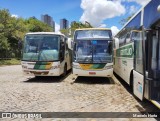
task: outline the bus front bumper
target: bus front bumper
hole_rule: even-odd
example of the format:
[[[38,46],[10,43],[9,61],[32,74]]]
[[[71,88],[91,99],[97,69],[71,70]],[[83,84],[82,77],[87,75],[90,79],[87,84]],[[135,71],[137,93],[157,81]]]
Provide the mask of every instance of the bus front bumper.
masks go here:
[[[82,76],[95,77],[112,77],[113,75],[113,68],[105,70],[85,70],[73,68],[73,74],[77,76]]]
[[[60,76],[60,72],[59,71],[61,70],[57,69],[53,69],[55,70],[23,70],[23,74],[29,76]]]

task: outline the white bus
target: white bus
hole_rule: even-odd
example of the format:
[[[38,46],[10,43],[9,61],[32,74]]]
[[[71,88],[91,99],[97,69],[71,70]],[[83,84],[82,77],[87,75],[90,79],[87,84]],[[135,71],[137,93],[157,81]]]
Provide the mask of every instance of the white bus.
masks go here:
[[[125,24],[123,28],[120,31],[115,37],[114,44],[114,65],[113,63],[114,72],[118,75],[126,82],[130,85],[133,90],[134,95],[138,97],[141,100],[145,99],[144,98],[149,100],[153,103],[158,107],[160,108],[160,14],[157,9],[159,8],[160,2],[159,0],[152,0],[142,8],[138,13],[133,16],[129,22]]]
[[[77,76],[87,76],[106,77],[112,77],[113,73],[113,69],[112,52],[112,33],[110,29],[100,28],[88,28],[84,29],[77,29],[74,34],[73,47],[73,63],[72,61],[73,67],[73,74]]]
[[[71,51],[68,47],[68,41],[66,37],[62,34],[57,34],[53,32],[35,32],[31,33],[27,33],[25,36],[22,59],[21,63],[24,74],[30,75],[41,76],[58,76],[62,75],[65,76],[68,70],[71,69]]]

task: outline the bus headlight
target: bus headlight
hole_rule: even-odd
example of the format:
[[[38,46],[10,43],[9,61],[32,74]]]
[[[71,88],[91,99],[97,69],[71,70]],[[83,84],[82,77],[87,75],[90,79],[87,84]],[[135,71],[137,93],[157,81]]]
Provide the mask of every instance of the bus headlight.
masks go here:
[[[113,67],[113,65],[109,65],[111,66],[105,66],[105,69],[112,69]]]
[[[58,66],[52,66],[51,69],[56,69],[60,68],[60,65],[56,65]]]
[[[79,65],[73,65],[72,64],[73,68],[77,69],[81,69]]]

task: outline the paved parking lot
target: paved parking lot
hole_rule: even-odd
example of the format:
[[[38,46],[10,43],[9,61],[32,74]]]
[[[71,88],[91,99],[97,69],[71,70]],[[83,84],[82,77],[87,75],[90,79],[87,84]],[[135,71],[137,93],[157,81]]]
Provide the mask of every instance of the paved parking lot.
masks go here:
[[[103,78],[94,78],[78,77],[74,76],[69,72],[66,78],[56,77],[43,77],[39,78],[24,76],[20,64],[15,66],[8,66],[0,67],[0,109],[1,112],[139,112],[143,111],[150,112],[155,112],[160,111],[153,104],[147,101],[142,102],[135,98],[131,93],[128,87],[121,81],[119,82],[115,76],[113,79]],[[76,120],[80,121],[84,120],[89,121],[98,121],[113,120],[113,119],[97,119],[87,118],[89,119],[77,119]],[[53,119],[55,121],[72,120],[74,121],[75,119]],[[153,121],[158,119],[151,118],[149,119],[139,119],[137,120],[144,120]],[[119,119],[123,121],[130,120],[133,121],[138,119],[124,119]],[[16,121],[18,119],[11,119]],[[115,120],[120,120],[118,119],[114,119]],[[52,120],[51,119],[47,119],[48,120]],[[47,120],[44,119],[41,120]]]

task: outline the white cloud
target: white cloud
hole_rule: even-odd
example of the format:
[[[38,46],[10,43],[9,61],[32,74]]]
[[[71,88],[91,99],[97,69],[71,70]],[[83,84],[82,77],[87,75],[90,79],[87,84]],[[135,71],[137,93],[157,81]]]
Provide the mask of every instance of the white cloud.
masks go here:
[[[83,22],[87,21],[91,23],[94,27],[100,26],[103,21],[104,20],[110,18],[112,18],[116,16],[120,16],[124,14],[125,14],[126,10],[125,12],[125,7],[121,4],[121,0],[111,0],[113,1],[109,0],[82,0],[81,4],[81,8],[84,10],[83,14],[80,19],[81,22]]]
[[[143,6],[144,5],[148,3],[148,2],[152,0],[124,0],[122,1],[135,2]]]
[[[18,17],[18,15],[14,14],[12,14],[11,17],[19,18]]]
[[[60,25],[55,22],[55,32],[59,33],[60,31]]]
[[[100,24],[99,28],[106,28],[108,26],[105,24]]]
[[[130,14],[137,13],[135,12],[139,9],[135,6],[134,5],[130,6],[129,12]]]
[[[116,26],[112,26],[111,28],[113,36],[115,36],[119,31],[119,30]]]

